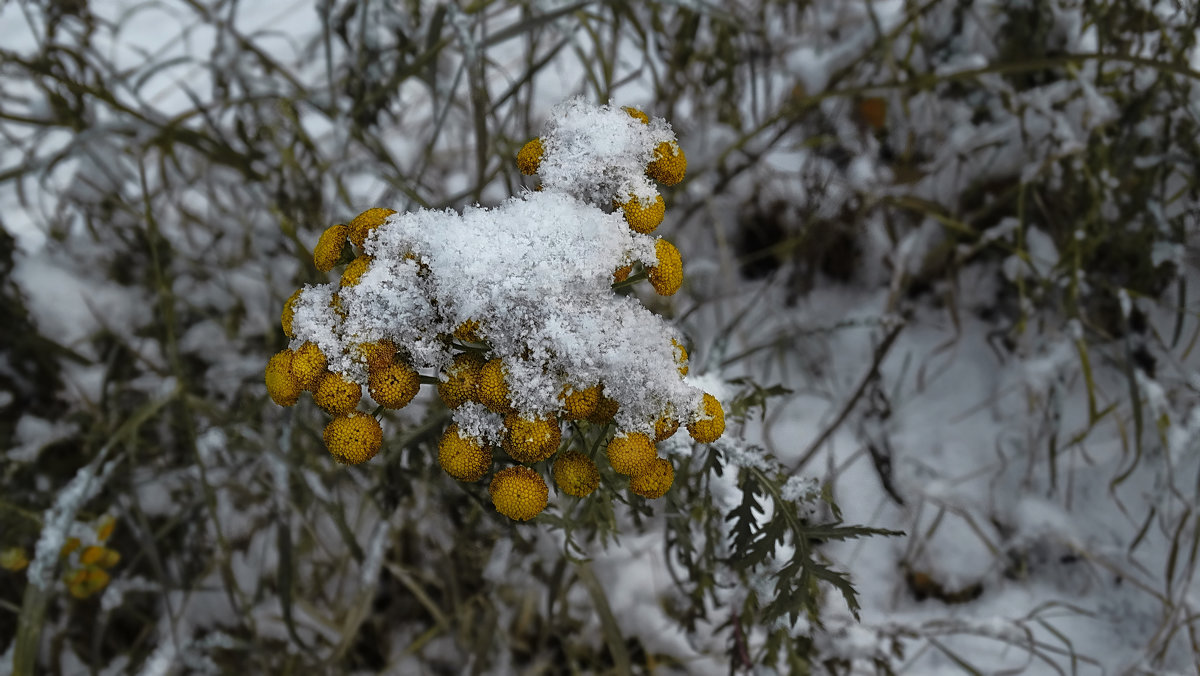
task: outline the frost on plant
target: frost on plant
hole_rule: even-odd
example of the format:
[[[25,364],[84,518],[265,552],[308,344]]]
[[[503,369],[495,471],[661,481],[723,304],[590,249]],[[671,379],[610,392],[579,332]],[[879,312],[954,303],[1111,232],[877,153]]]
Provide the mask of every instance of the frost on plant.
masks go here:
[[[439,447],[439,462],[448,473],[463,481],[477,481],[491,471],[492,446],[499,445],[510,459],[527,466],[551,460],[563,445],[563,424],[573,421],[612,430],[606,455],[616,473],[630,477],[632,491],[649,498],[663,496],[675,476],[669,461],[658,457],[655,444],[670,437],[682,423],[696,441],[712,442],[724,432],[724,413],[716,399],[685,381],[687,358],[678,333],[663,319],[613,287],[647,279],[659,295],[672,296],[682,283],[682,260],[673,244],[651,235],[664,218],[664,202],[655,185],[679,183],[687,163],[668,123],[635,110],[571,99],[555,108],[541,136],[527,143],[516,156],[520,171],[541,178],[539,190],[517,195],[492,208],[401,213],[373,207],[346,224],[330,226],[314,249],[314,265],[325,273],[346,262],[337,282],[302,288],[285,303],[281,322],[292,343],[270,360],[266,372],[267,389],[275,403],[290,407],[305,389],[333,419],[325,430],[325,442],[336,461],[354,464],[373,458],[383,442],[382,428],[373,415],[358,410],[364,391],[382,408],[403,408],[425,383],[435,384],[453,419]],[[490,489],[496,509],[517,520],[531,519],[546,506],[546,486],[540,470],[509,467],[495,473]],[[578,494],[595,471],[593,458],[575,453],[553,472],[565,493]]]

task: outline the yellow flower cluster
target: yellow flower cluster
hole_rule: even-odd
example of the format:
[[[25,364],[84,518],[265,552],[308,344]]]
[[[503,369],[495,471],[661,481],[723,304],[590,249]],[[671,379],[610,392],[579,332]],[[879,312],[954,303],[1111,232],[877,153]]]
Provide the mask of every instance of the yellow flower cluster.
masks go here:
[[[94,537],[84,536],[93,542],[85,546],[79,537],[73,536],[67,539],[60,551],[60,558],[64,561],[66,572],[63,579],[69,593],[76,599],[87,599],[107,586],[112,578],[109,571],[121,561],[120,553],[104,544],[112,535],[115,525],[115,519],[107,514],[101,518],[94,528]]]

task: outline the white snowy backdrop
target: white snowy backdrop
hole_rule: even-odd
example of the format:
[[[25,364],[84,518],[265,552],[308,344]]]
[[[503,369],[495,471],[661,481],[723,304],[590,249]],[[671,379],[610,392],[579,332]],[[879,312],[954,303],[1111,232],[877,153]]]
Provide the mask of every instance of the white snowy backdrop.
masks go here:
[[[0,672],[49,673],[657,673],[1193,673],[1200,658],[1200,601],[1193,581],[1200,538],[1200,402],[1195,234],[1200,224],[1200,8],[1167,1],[589,2],[32,2],[0,2],[0,449],[0,551],[25,553],[29,566],[0,572]],[[512,525],[445,476],[428,455],[445,411],[426,387],[416,405],[385,419],[385,452],[352,470],[333,464],[321,445],[322,416],[311,406],[283,411],[266,400],[261,369],[283,342],[278,309],[296,286],[320,279],[307,254],[323,229],[373,205],[402,210],[493,203],[536,184],[518,174],[512,159],[558,101],[573,95],[639,107],[671,122],[690,161],[687,179],[666,195],[664,234],[683,252],[685,287],[674,299],[642,298],[690,337],[692,367],[737,415],[716,450],[671,449],[724,461],[721,476],[696,472],[663,502],[623,504],[576,527],[570,548],[558,521]],[[771,616],[792,540],[751,571],[731,559],[748,478],[779,471],[790,511],[769,500],[751,518],[771,524],[780,513],[905,532],[813,544],[812,557],[849,576],[862,607],[858,619],[830,584],[790,590],[815,599],[817,611]],[[68,594],[60,548],[72,536],[90,544],[104,518],[114,518],[112,581],[84,600]]]

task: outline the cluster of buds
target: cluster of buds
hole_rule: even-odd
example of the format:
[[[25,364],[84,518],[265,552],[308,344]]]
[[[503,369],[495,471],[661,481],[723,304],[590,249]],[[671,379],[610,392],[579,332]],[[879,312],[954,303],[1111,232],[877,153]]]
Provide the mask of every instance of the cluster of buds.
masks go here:
[[[714,442],[724,431],[724,414],[716,398],[687,383],[688,355],[676,330],[632,297],[615,293],[613,287],[647,279],[658,294],[673,295],[682,283],[682,262],[674,245],[650,235],[663,220],[664,202],[653,181],[670,186],[681,181],[687,164],[668,123],[631,108],[594,107],[576,98],[557,107],[541,135],[518,152],[518,168],[541,179],[541,186],[492,208],[398,213],[381,207],[367,210],[345,225],[334,225],[322,235],[313,252],[314,265],[324,273],[345,264],[338,282],[301,288],[285,304],[281,320],[291,346],[271,358],[266,370],[267,390],[276,404],[293,406],[304,390],[332,417],[323,438],[338,462],[357,464],[376,455],[384,437],[375,415],[358,410],[364,388],[377,406],[395,409],[409,404],[424,382],[433,385],[452,415],[438,448],[439,465],[454,479],[471,483],[492,475],[489,488],[496,510],[512,519],[528,520],[545,509],[549,491],[542,472],[548,468],[561,492],[583,498],[597,488],[601,472],[582,440],[605,435],[608,465],[640,496],[660,498],[673,482],[674,468],[655,448],[684,424],[695,441]],[[509,466],[493,471],[496,457]]]
[[[112,535],[116,521],[111,515],[104,515],[94,526],[67,538],[59,553],[59,557],[66,570],[63,579],[69,593],[77,599],[86,599],[106,587],[111,580],[109,572],[121,559],[119,552],[104,545]],[[24,547],[16,546],[0,551],[0,568],[16,572],[25,569],[30,562]]]

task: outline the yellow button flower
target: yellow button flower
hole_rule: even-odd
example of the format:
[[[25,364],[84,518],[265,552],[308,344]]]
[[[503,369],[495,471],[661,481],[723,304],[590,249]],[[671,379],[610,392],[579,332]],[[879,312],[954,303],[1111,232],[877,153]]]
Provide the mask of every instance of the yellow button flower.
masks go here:
[[[607,446],[607,457],[614,471],[626,475],[636,475],[642,472],[656,457],[655,447],[647,435],[639,432],[623,434],[615,435]]]
[[[546,459],[555,453],[561,441],[561,432],[558,420],[552,417],[529,419],[510,413],[503,419],[506,432],[502,442],[502,447],[514,460],[524,463],[534,463]]]
[[[517,154],[517,165],[519,170],[526,175],[531,175],[536,174],[543,155],[543,146],[540,138],[535,137],[524,145]]]
[[[303,389],[310,390],[316,387],[321,377],[326,372],[327,360],[317,345],[311,342],[306,342],[293,353],[289,369],[291,373]]]
[[[120,555],[117,551],[101,546],[93,545],[84,549],[80,556],[80,563],[84,565],[95,565],[104,568],[110,568],[116,565],[120,560]]]
[[[303,388],[300,382],[292,373],[293,352],[289,350],[284,350],[271,357],[265,370],[265,382],[268,394],[277,405],[287,407],[296,404]]]
[[[116,520],[112,515],[104,515],[99,521],[96,528],[97,539],[102,542],[110,538],[115,528]]]
[[[523,521],[529,520],[545,509],[548,498],[548,488],[541,476],[535,470],[522,466],[514,466],[503,469],[496,473],[489,487],[489,492],[496,510],[511,519]]]
[[[627,114],[645,124],[649,124],[649,118],[647,114],[640,110],[634,107],[626,106],[622,108]]]
[[[723,409],[720,403],[713,395],[707,393],[703,394],[702,411],[698,420],[687,424],[688,431],[694,440],[703,443],[711,443],[721,437],[725,428],[725,418]]]
[[[683,277],[681,256],[675,246],[663,239],[658,239],[656,243],[656,254],[657,264],[649,268],[648,275],[650,282],[657,293],[664,296],[669,296],[675,294],[681,286]]]
[[[586,419],[593,424],[606,424],[612,422],[619,408],[618,402],[602,394],[601,394],[593,411]]]
[[[451,424],[446,429],[438,447],[438,461],[443,470],[459,481],[470,482],[478,481],[486,474],[491,465],[492,457],[491,451],[475,438],[462,436],[457,424]]]
[[[481,370],[484,365],[484,360],[477,354],[468,352],[459,354],[455,356],[451,365],[445,370],[446,380],[438,383],[438,391],[439,395],[448,408],[455,409],[467,401],[475,401],[478,397],[478,387]]]
[[[317,405],[328,413],[334,416],[342,415],[354,410],[361,398],[361,386],[357,383],[346,380],[342,375],[329,372],[322,377],[314,391],[313,396],[314,401]]]
[[[313,251],[314,266],[321,272],[329,272],[339,262],[349,231],[348,225],[338,224],[326,229],[320,237],[318,242]]]
[[[673,484],[674,472],[672,464],[666,459],[656,457],[643,472],[633,477],[630,482],[629,487],[635,493],[645,498],[654,499],[662,497]]]
[[[638,197],[632,196],[626,201],[618,204],[614,199],[614,207],[621,208],[624,218],[631,230],[643,234],[648,234],[652,232],[662,223],[665,213],[665,204],[661,195],[656,195],[653,201],[645,205]]]
[[[565,386],[559,398],[562,403],[563,417],[572,420],[582,420],[588,418],[594,411],[600,399],[601,393],[601,386],[597,384],[583,389],[575,389]]]
[[[23,547],[15,546],[0,551],[0,568],[15,572],[25,569],[29,565],[29,560],[26,552]]]
[[[290,338],[294,338],[293,324],[294,314],[294,307],[300,296],[303,289],[297,289],[285,302],[281,314],[281,323],[284,333]]]
[[[394,363],[377,370],[369,376],[368,385],[371,397],[380,405],[390,409],[399,409],[405,407],[419,391],[420,382],[418,373],[409,364],[399,363]]]
[[[686,172],[687,162],[684,151],[673,141],[659,143],[654,152],[655,158],[647,167],[646,174],[656,181],[668,186],[676,185],[682,180]]]
[[[396,213],[393,209],[375,207],[364,211],[354,218],[348,225],[348,238],[361,252],[371,231],[383,224],[386,218]]]
[[[664,413],[655,423],[655,443],[663,441],[674,435],[677,431],[680,425],[680,421],[670,414]]]
[[[686,376],[689,371],[688,361],[689,357],[686,348],[677,340],[673,338],[671,340],[674,350],[675,363],[678,365],[678,370],[681,376]]]
[[[628,278],[632,271],[633,267],[632,265],[625,265],[614,271],[613,276],[614,283],[624,282]]]
[[[80,539],[77,537],[72,536],[72,537],[67,538],[64,544],[60,550],[59,556],[63,558],[70,556],[70,554],[80,547],[81,543]]]
[[[478,401],[490,410],[497,413],[504,414],[511,411],[511,403],[509,397],[509,390],[505,377],[505,370],[502,360],[498,358],[493,358],[482,365],[479,374],[477,392]]]
[[[359,464],[373,458],[378,452],[382,443],[382,429],[378,421],[371,415],[353,410],[348,415],[335,417],[324,429],[323,438],[330,453],[339,463],[350,464]]]
[[[68,592],[74,597],[81,600],[88,598],[108,585],[110,577],[106,571],[95,567],[86,567],[78,570],[67,579]]]
[[[552,469],[554,480],[559,489],[565,493],[578,497],[585,497],[591,493],[598,487],[599,479],[598,469],[592,460],[579,451],[571,450],[560,454],[555,461]]]
[[[382,340],[356,344],[351,347],[352,353],[362,362],[366,363],[369,373],[374,373],[392,364],[394,358],[397,352],[397,346],[390,340],[384,339]]]
[[[482,338],[479,332],[482,324],[477,320],[473,319],[468,319],[455,328],[453,332],[454,337],[463,342],[478,343],[482,342]]]
[[[361,281],[361,277],[368,271],[372,258],[369,256],[364,255],[356,258],[349,263],[344,270],[339,282],[342,287],[349,287],[357,285]]]

